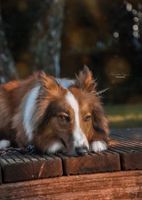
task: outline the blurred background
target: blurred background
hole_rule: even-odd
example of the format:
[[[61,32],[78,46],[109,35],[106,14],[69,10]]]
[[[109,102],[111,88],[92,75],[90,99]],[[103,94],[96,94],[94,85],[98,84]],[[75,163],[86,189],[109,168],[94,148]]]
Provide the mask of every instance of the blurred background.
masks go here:
[[[98,90],[103,90],[107,88],[109,89],[101,95],[110,122],[110,126],[120,128],[142,127],[142,0],[107,0],[41,0],[1,0],[0,11],[0,82],[3,83],[15,79],[26,78],[35,71],[43,70],[58,77],[63,77],[74,78],[74,75],[86,65],[91,69],[98,84]]]

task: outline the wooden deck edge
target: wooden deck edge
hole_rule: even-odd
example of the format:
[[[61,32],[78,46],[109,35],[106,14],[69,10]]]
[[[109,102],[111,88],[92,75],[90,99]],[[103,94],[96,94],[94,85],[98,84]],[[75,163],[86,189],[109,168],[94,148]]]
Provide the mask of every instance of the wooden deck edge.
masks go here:
[[[30,181],[20,182],[0,185],[0,200],[6,199],[13,200],[37,200],[42,199],[64,200],[68,199],[69,200],[90,200],[95,199],[99,200],[125,199],[142,199],[142,170],[135,171],[125,171],[105,173],[95,173],[97,174],[67,176],[54,178],[43,179]]]

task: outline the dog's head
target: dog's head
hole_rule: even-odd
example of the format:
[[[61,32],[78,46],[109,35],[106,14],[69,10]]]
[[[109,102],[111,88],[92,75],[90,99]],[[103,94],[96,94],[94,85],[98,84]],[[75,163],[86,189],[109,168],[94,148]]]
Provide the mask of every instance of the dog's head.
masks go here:
[[[43,73],[41,74],[39,84],[31,91],[33,99],[32,106],[29,113],[28,118],[28,122],[25,121],[25,125],[27,130],[27,135],[33,142],[37,149],[47,153],[66,152],[69,154],[81,154],[86,152],[90,150],[93,151],[100,151],[106,149],[107,138],[108,132],[108,123],[103,110],[100,100],[100,98],[96,91],[96,84],[91,72],[86,66],[79,74],[76,78],[75,82],[67,88],[63,87],[54,77],[48,76]],[[33,134],[30,134],[32,130]],[[28,100],[30,101],[30,97]]]

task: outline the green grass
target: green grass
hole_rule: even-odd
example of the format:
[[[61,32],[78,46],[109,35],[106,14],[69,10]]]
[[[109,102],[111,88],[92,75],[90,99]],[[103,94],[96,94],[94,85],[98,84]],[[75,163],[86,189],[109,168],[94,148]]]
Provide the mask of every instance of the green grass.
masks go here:
[[[115,128],[127,128],[142,127],[142,104],[137,104],[135,105],[109,105],[105,106],[105,110],[107,114],[110,123],[110,127]]]

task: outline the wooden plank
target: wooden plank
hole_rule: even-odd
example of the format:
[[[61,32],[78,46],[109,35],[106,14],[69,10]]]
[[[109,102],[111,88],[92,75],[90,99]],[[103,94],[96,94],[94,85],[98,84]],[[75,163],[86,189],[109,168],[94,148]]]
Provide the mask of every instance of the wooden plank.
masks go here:
[[[95,199],[100,200],[105,199],[103,200],[122,199],[133,199],[142,200],[142,170],[137,171],[119,172],[105,173],[101,173],[86,175],[62,177],[55,178],[49,179],[44,179],[36,180],[25,182],[14,183],[8,184],[4,184],[0,186],[0,199],[21,200],[37,200],[41,199],[68,200],[90,200]]]
[[[67,175],[71,175],[84,174],[88,173],[86,174],[97,172],[105,172],[114,171],[118,171],[121,169],[120,164],[120,160],[119,155],[118,153],[114,153],[107,151],[106,152],[94,154],[90,154],[85,156],[76,157],[72,157],[68,158],[69,157],[63,157],[63,164],[64,174]]]
[[[68,157],[62,156],[58,157],[54,156],[55,157],[49,157],[45,155],[42,156],[38,155],[32,155],[24,154],[14,151],[9,154],[5,153],[4,155],[0,157],[0,164],[2,172],[2,178],[4,183],[36,179],[41,178],[53,177],[65,175],[90,174],[88,173],[104,172],[124,170],[129,170],[142,169],[142,142],[141,137],[142,139],[141,129],[137,129],[131,130],[126,129],[124,130],[116,130],[112,132],[112,140],[110,141],[110,145],[109,150],[101,153],[89,154],[84,156],[76,157]]]
[[[62,174],[62,164],[61,159],[58,158],[54,159],[50,157],[46,156],[45,158],[41,157],[40,158],[40,159],[30,155],[23,155],[17,154],[19,155],[14,154],[14,155],[0,157],[0,164],[2,169],[3,177],[3,182],[5,183],[21,181],[30,180],[40,178],[52,177],[61,176]]]
[[[122,132],[118,134],[115,131],[115,135],[112,135],[112,137],[114,140],[110,148],[111,150],[116,152],[120,154],[121,169],[124,170],[131,170],[142,169],[142,143],[141,139],[142,137],[140,133],[136,132],[136,134],[137,136],[135,140],[135,132],[133,131],[131,131],[130,134],[124,134],[125,136],[122,135]],[[138,139],[139,137],[139,141]]]
[[[111,134],[112,136],[115,135],[120,136],[124,138],[129,138],[131,140],[142,142],[142,128],[127,128],[123,129],[115,129],[111,130]]]
[[[142,152],[132,151],[134,152],[125,152],[120,154],[121,158],[122,170],[138,170],[142,169]]]

